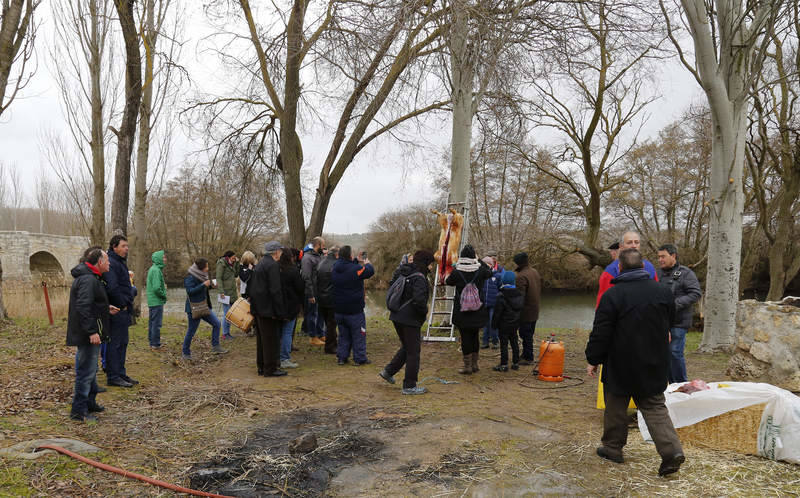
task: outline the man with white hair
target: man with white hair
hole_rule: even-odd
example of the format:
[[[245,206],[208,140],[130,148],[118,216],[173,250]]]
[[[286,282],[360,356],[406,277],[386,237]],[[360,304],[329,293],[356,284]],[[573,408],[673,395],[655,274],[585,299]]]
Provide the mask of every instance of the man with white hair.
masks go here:
[[[596,303],[596,307],[599,305],[602,295],[615,284],[611,283],[620,273],[620,264],[617,258],[606,267],[599,280],[599,288]],[[618,249],[620,251],[627,249],[633,249],[640,250],[640,235],[634,231],[626,231],[622,236],[620,241],[621,245]],[[644,261],[644,268],[649,274],[651,279],[658,281],[658,277],[654,265],[645,259]]]

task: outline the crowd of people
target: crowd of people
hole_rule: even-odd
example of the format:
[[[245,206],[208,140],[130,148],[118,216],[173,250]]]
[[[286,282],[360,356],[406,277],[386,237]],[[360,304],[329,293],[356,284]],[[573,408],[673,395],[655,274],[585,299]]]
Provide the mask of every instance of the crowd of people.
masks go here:
[[[219,288],[218,300],[225,315],[240,296],[248,301],[257,343],[256,365],[259,376],[278,377],[299,366],[290,356],[299,315],[303,315],[302,329],[313,346],[324,347],[324,353],[336,355],[337,365],[370,365],[367,353],[364,282],[375,274],[365,250],[355,253],[350,245],[327,248],[323,237],[315,237],[301,252],[274,241],[265,243],[260,261],[248,250],[239,261],[235,251],[228,251],[216,261],[216,278],[210,278],[208,259],[196,258],[185,276],[187,328],[182,347],[182,359],[192,361],[191,344],[201,320],[211,325],[211,353],[225,354],[220,339],[233,339],[228,321],[219,319],[214,312],[209,289]],[[597,454],[619,463],[628,432],[625,410],[631,397],[642,411],[662,459],[662,475],[676,471],[685,458],[665,408],[663,392],[667,383],[687,381],[683,351],[686,333],[692,321],[692,306],[700,297],[700,286],[692,270],[678,263],[677,249],[669,243],[658,248],[659,270],[641,256],[639,234],[627,231],[609,250],[615,258],[600,277],[595,323],[586,350],[588,375],[594,375],[601,364],[606,403],[603,442]],[[533,337],[539,315],[542,281],[525,252],[514,255],[515,270],[503,269],[492,250],[480,260],[473,246],[465,245],[444,283],[454,288],[452,322],[460,333],[463,365],[457,372],[466,375],[478,373],[480,348],[500,347],[500,362],[492,368],[500,373],[535,363]],[[125,361],[136,288],[126,263],[128,244],[124,236],[114,235],[106,252],[98,246],[87,249],[80,263],[73,270],[66,344],[76,346],[76,375],[71,417],[76,420],[96,420],[94,413],[105,410],[95,399],[103,389],[96,382],[99,355],[110,386],[129,387],[139,383],[127,375]],[[429,275],[436,260],[430,251],[421,249],[405,257],[390,280],[387,304],[401,347],[377,375],[393,385],[397,373],[405,367],[402,394],[425,394],[425,388],[417,385],[420,365],[421,327],[428,318],[431,290]],[[163,270],[166,260],[165,251],[156,251],[147,277],[148,337],[151,349],[162,350],[160,331],[167,296]]]

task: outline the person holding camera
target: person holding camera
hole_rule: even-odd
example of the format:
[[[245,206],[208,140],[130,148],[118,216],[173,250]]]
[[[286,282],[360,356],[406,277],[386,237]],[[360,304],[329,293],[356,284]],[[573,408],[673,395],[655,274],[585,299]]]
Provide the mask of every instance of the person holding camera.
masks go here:
[[[339,252],[339,258],[334,265],[332,275],[335,317],[339,333],[337,353],[338,364],[343,365],[347,363],[352,349],[354,364],[358,366],[370,363],[366,354],[366,321],[364,312],[365,300],[364,281],[373,276],[375,272],[373,267],[367,258],[367,251],[361,251],[357,259],[353,259],[351,245],[342,246]]]
[[[188,318],[188,325],[182,347],[182,358],[188,361],[192,360],[190,345],[202,319],[212,326],[211,353],[222,354],[229,352],[220,346],[220,335],[221,323],[213,311],[208,288],[216,287],[216,282],[209,279],[209,264],[206,258],[198,258],[188,270],[188,274],[183,281],[187,294],[185,308]]]
[[[671,383],[688,381],[685,363],[684,350],[687,331],[692,324],[693,316],[693,306],[700,298],[702,294],[699,282],[694,272],[689,268],[678,263],[678,255],[676,247],[671,244],[665,244],[658,248],[658,259],[660,268],[658,272],[658,281],[671,288],[675,301],[676,313],[675,322],[671,328],[670,352],[671,356],[669,382]]]

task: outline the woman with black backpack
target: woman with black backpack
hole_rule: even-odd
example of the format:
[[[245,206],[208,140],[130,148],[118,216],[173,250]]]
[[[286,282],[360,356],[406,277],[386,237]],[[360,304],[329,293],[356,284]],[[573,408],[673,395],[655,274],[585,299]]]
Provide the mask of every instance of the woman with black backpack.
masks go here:
[[[390,285],[390,290],[387,296],[387,305],[390,311],[390,319],[394,325],[402,345],[393,358],[378,375],[391,384],[396,383],[393,377],[405,364],[405,373],[402,394],[407,395],[425,394],[426,388],[417,386],[420,361],[421,337],[421,327],[427,317],[429,292],[427,275],[435,259],[430,251],[420,250],[413,254],[413,262],[401,264],[395,272]],[[396,299],[391,298],[392,291],[397,293]]]
[[[479,332],[489,321],[488,310],[484,304],[485,298],[482,292],[485,281],[492,276],[492,271],[486,264],[476,258],[475,249],[470,245],[464,245],[453,271],[446,280],[444,284],[456,287],[453,305],[453,324],[457,326],[461,335],[462,342],[463,366],[458,372],[462,374],[471,374],[479,371],[478,365],[480,341]]]

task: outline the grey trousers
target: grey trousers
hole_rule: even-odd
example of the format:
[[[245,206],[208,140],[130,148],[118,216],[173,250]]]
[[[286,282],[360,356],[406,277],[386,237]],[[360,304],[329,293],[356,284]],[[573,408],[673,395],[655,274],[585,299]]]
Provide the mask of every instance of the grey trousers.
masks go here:
[[[669,459],[679,453],[683,453],[682,447],[667,410],[663,392],[653,396],[644,397],[633,396],[634,401],[641,412],[659,454],[664,459]],[[629,418],[627,414],[627,410],[631,396],[623,396],[610,393],[604,390],[606,408],[604,414],[604,430],[602,438],[602,445],[615,453],[622,454],[622,449],[627,442]]]

